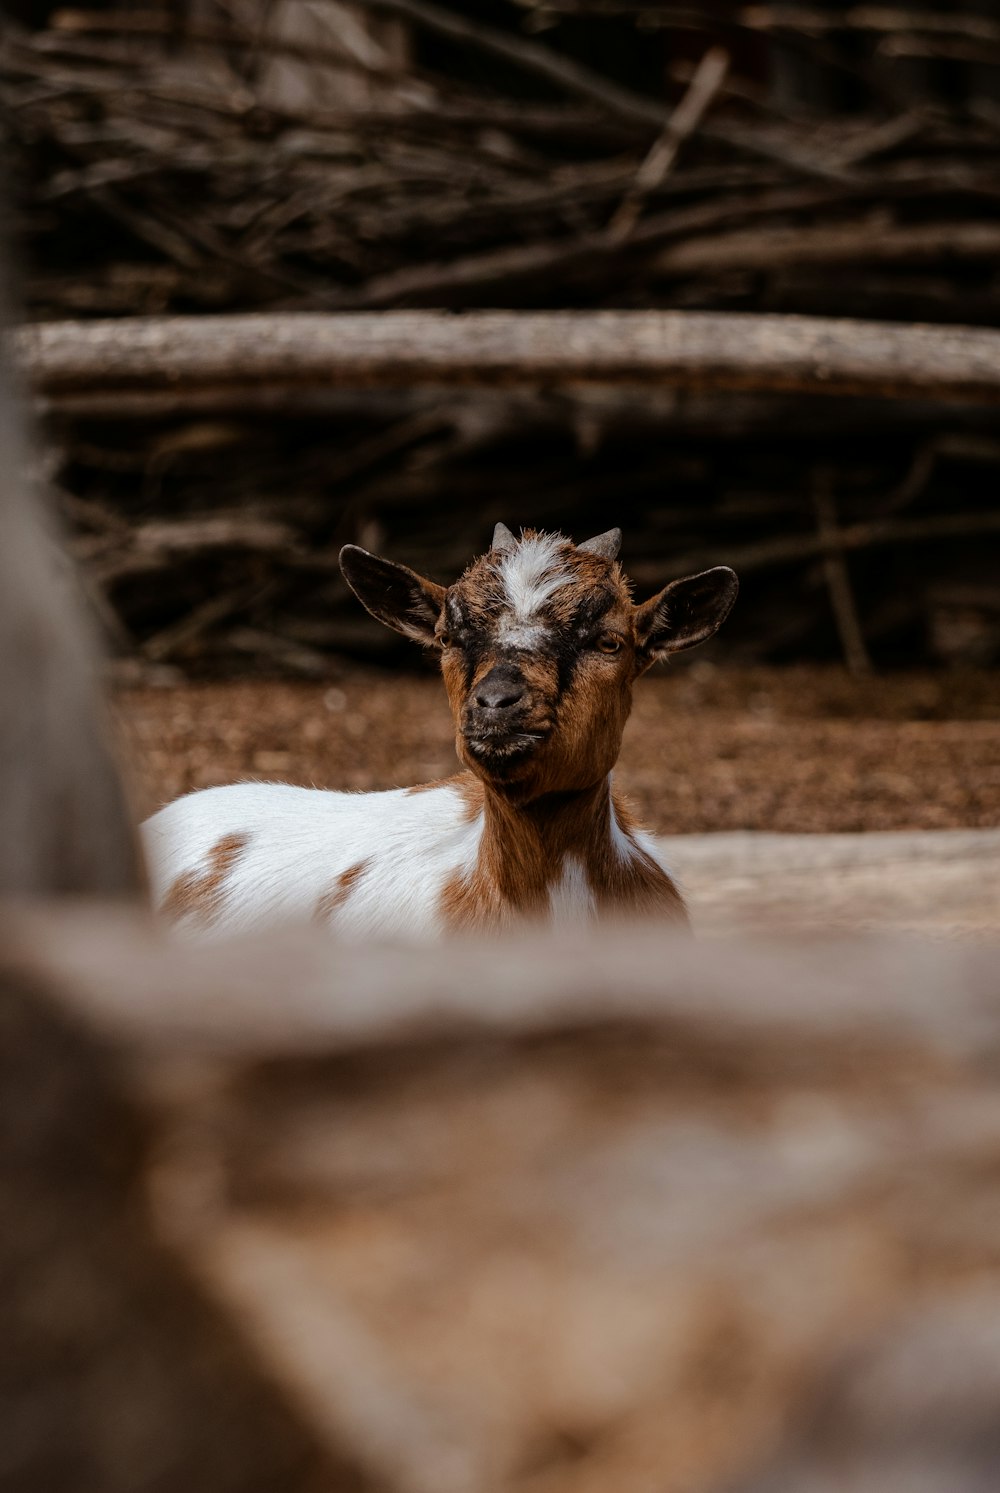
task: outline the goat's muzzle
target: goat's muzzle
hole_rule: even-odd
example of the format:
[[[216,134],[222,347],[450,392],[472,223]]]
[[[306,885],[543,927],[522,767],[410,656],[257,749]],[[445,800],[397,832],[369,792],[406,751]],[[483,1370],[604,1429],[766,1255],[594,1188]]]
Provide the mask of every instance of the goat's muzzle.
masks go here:
[[[461,730],[468,751],[485,770],[501,773],[527,758],[550,732],[548,722],[539,722],[537,708],[531,698],[527,682],[516,667],[508,663],[495,665],[474,687],[463,711]]]

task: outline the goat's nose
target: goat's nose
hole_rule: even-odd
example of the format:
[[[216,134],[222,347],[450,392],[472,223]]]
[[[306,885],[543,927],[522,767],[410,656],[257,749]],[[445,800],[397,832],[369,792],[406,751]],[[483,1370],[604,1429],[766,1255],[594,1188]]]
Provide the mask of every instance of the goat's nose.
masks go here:
[[[475,691],[475,703],[481,708],[493,710],[505,710],[516,704],[523,698],[525,691],[525,683],[522,677],[512,668],[500,665],[490,670],[478,684]]]

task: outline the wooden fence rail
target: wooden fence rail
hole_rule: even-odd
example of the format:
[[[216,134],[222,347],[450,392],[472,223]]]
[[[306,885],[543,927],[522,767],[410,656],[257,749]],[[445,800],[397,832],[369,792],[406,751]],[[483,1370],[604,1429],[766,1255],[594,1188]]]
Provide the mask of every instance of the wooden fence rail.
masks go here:
[[[946,326],[908,325],[796,316],[678,312],[449,313],[421,311],[374,313],[302,313],[130,319],[26,325],[13,334],[13,349],[24,375],[41,395],[63,408],[87,409],[138,395],[174,407],[203,398],[207,390],[342,387],[402,388],[416,384],[474,387],[640,384],[691,390],[741,390],[1000,402],[1000,331]]]

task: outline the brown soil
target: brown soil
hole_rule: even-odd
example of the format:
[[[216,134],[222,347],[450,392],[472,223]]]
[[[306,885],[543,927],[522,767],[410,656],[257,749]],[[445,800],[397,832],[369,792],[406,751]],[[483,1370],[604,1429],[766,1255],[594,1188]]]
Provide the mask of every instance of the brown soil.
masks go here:
[[[652,829],[676,833],[744,829],[801,832],[996,826],[1000,823],[1000,676],[994,673],[893,675],[859,683],[834,668],[724,670],[698,663],[641,681],[617,776]],[[440,682],[431,677],[400,677],[350,670],[334,685],[247,682],[119,690],[116,707],[127,754],[133,765],[138,809],[144,814],[186,790],[248,778],[276,779],[331,788],[376,789],[432,779],[456,771],[451,723]]]

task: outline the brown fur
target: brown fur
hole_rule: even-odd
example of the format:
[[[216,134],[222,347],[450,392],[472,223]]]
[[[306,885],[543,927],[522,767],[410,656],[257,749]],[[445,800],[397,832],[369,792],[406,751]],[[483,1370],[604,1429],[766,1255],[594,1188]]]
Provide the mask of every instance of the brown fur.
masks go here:
[[[466,773],[452,781],[466,784],[465,792],[479,785],[485,821],[478,862],[471,875],[456,874],[446,885],[442,895],[442,914],[448,929],[496,930],[520,919],[543,919],[547,913],[550,890],[561,880],[565,856],[577,856],[586,874],[598,911],[605,916],[655,916],[684,924],[687,920],[683,899],[670,877],[632,838],[633,816],[624,801],[610,793],[606,780],[583,792],[549,795],[528,805],[516,805]],[[620,830],[633,842],[634,852],[627,860],[620,856],[611,837],[612,804]]]
[[[524,728],[552,732],[518,777],[504,786],[510,797],[530,799],[549,793],[588,788],[611,771],[619,754],[623,731],[631,709],[631,681],[646,667],[637,657],[634,614],[629,583],[617,563],[578,550],[568,543],[561,548],[560,561],[574,576],[554,593],[546,605],[547,616],[560,628],[570,625],[582,605],[601,595],[612,603],[601,621],[602,631],[620,638],[622,646],[616,655],[581,650],[570,688],[559,697],[557,662],[544,653],[521,655],[518,662],[532,696],[532,709]],[[460,730],[469,695],[500,659],[499,651],[489,650],[476,668],[470,691],[462,662],[453,649],[442,653],[442,672],[458,731],[456,746],[460,759],[477,777],[483,774],[482,764],[467,749]],[[503,585],[495,567],[495,556],[485,555],[472,564],[454,588],[468,617],[486,629],[495,610],[504,605]]]
[[[609,591],[617,594],[626,608],[631,606],[630,584],[617,562],[577,549],[569,540],[561,548],[559,558],[561,564],[572,573],[573,579],[556,590],[546,604],[546,611],[556,623],[565,624],[572,620],[581,602],[599,591]],[[471,563],[453,589],[460,593],[474,620],[487,621],[492,613],[506,604],[506,595],[495,552],[489,551]],[[536,537],[534,530],[524,530],[524,538]]]
[[[370,858],[366,858],[341,873],[336,879],[332,887],[319,897],[314,913],[314,920],[321,923],[327,922],[334,912],[346,902],[356,884],[370,865]]]
[[[598,910],[605,915],[649,915],[686,923],[683,900],[671,879],[637,844],[630,859],[620,857],[611,838],[612,803],[607,778],[618,757],[632,702],[632,682],[647,666],[639,651],[630,585],[617,563],[564,545],[559,560],[574,576],[555,591],[545,606],[546,618],[558,628],[571,627],[581,608],[599,596],[610,604],[600,620],[600,632],[621,641],[617,654],[580,649],[569,687],[560,692],[558,661],[549,653],[522,652],[517,661],[532,701],[523,728],[547,733],[544,741],[513,777],[497,782],[465,743],[462,727],[471,696],[502,656],[501,649],[487,649],[469,680],[457,649],[444,649],[441,668],[457,728],[456,749],[468,771],[453,782],[478,786],[485,823],[479,862],[471,876],[456,875],[445,887],[441,908],[449,928],[499,928],[516,918],[544,918],[551,888],[561,880],[565,856],[575,855],[584,867]],[[487,554],[472,564],[455,587],[464,615],[485,631],[507,600],[494,555]],[[634,818],[620,799],[613,804],[621,831],[630,839]]]
[[[200,871],[193,870],[183,873],[171,884],[163,903],[163,913],[175,920],[186,916],[203,925],[210,925],[220,913],[229,875],[249,842],[249,835],[234,833],[223,837],[210,850],[207,857],[207,867]]]

